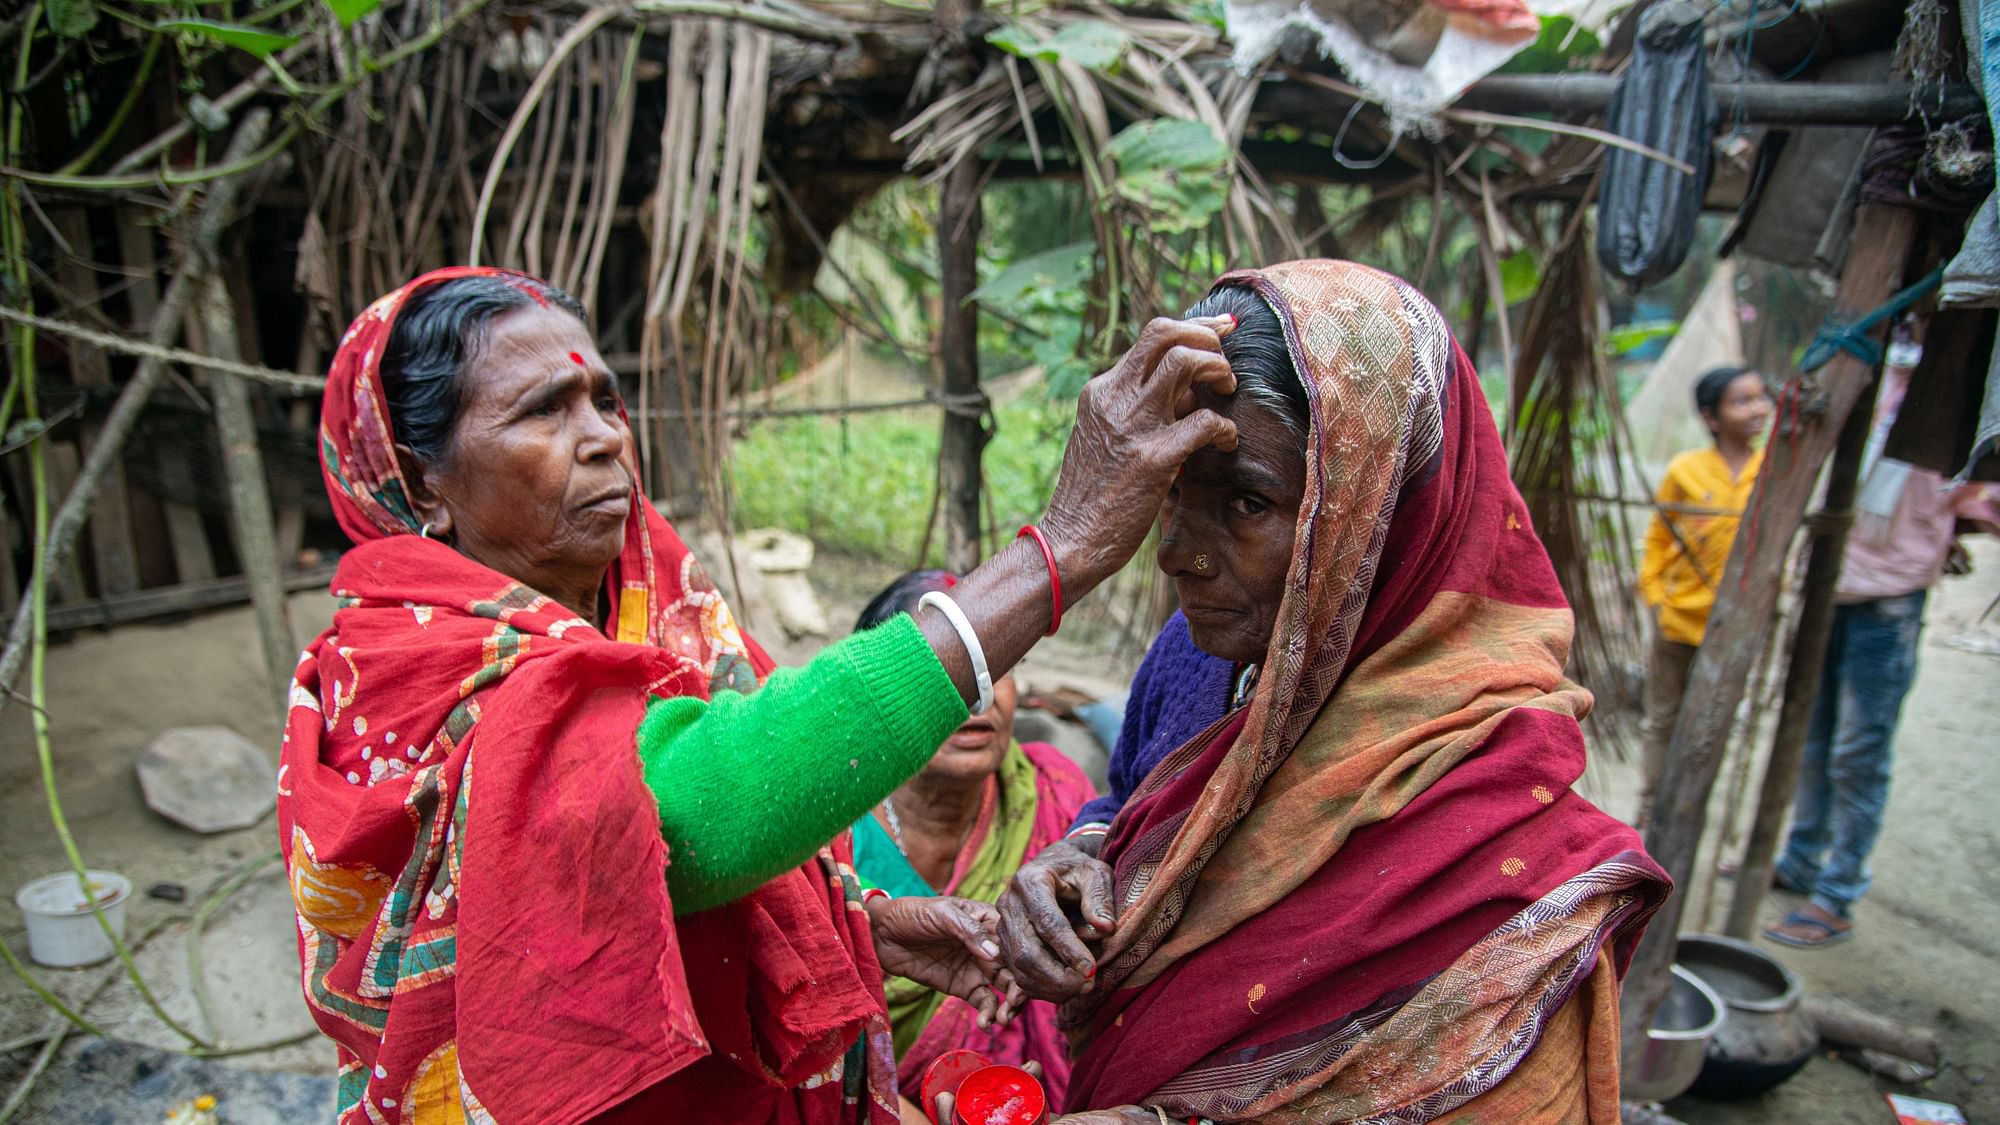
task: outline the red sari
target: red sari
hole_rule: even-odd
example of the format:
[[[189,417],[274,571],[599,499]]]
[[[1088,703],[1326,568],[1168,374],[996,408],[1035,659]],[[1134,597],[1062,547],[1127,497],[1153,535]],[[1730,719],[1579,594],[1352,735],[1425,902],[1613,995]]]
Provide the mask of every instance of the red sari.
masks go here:
[[[396,314],[419,288],[454,276],[519,276],[464,267],[430,273],[373,304],[348,330],[328,376],[320,434],[324,478],[340,525],[357,545],[340,561],[335,622],[304,654],[293,686],[279,778],[279,829],[298,916],[303,991],[317,1023],[339,1048],[338,1119],[345,1125],[400,1122],[652,1120],[888,1124],[898,1119],[880,973],[843,839],[739,902],[676,920],[663,875],[669,861],[655,805],[640,776],[635,737],[647,698],[754,689],[770,667],[669,525],[640,496],[608,580],[613,637],[531,589],[420,536],[395,455],[378,365]]]
[[[1119,928],[1102,949],[1096,989],[1063,1010],[1079,1052],[1067,1102],[1076,1109],[1136,1102],[1218,1119],[1298,1122],[1617,1121],[1617,976],[1668,885],[1630,830],[1570,791],[1585,762],[1579,723],[1591,697],[1562,676],[1573,619],[1514,486],[1474,370],[1430,303],[1402,281],[1348,262],[1310,261],[1230,274],[1217,284],[1251,287],[1277,312],[1311,405],[1305,484],[1287,590],[1253,701],[1163,760],[1125,804],[1105,843],[1120,902]]]

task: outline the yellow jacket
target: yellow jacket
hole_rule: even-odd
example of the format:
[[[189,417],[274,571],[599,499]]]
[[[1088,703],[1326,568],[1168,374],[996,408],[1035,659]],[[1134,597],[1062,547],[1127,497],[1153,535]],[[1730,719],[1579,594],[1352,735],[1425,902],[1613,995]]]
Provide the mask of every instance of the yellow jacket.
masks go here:
[[[1683,452],[1672,459],[1661,481],[1657,499],[1663,505],[1675,504],[1727,510],[1733,515],[1702,515],[1656,511],[1646,536],[1639,578],[1639,590],[1646,603],[1658,608],[1660,632],[1666,639],[1692,645],[1700,644],[1740,519],[1750,497],[1762,460],[1762,450],[1755,451],[1739,475],[1733,476],[1719,451],[1711,447]]]

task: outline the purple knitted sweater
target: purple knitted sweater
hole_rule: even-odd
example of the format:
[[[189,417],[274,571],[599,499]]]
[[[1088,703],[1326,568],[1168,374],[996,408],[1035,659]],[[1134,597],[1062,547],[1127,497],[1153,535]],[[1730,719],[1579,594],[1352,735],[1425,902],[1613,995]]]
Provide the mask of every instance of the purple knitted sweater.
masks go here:
[[[1193,644],[1185,617],[1177,610],[1148,650],[1131,685],[1120,733],[1109,759],[1110,793],[1085,804],[1071,829],[1087,824],[1109,824],[1135,788],[1165,756],[1228,712],[1236,664],[1204,653]]]

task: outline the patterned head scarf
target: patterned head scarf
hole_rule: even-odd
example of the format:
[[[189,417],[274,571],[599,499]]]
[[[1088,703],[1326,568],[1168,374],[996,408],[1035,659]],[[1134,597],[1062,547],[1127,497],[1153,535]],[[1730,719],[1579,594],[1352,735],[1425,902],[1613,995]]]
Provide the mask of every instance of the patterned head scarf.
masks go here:
[[[340,526],[357,545],[422,531],[409,501],[410,491],[399,460],[380,366],[398,314],[421,292],[437,284],[465,277],[493,277],[514,282],[540,304],[545,284],[526,275],[489,267],[451,267],[430,272],[372,303],[349,327],[333,360],[323,401],[319,444],[323,477]],[[609,630],[614,639],[663,647],[699,668],[710,687],[754,688],[750,646],[701,566],[641,493],[628,516],[625,547],[607,575],[615,613]],[[636,482],[637,463],[627,463]]]

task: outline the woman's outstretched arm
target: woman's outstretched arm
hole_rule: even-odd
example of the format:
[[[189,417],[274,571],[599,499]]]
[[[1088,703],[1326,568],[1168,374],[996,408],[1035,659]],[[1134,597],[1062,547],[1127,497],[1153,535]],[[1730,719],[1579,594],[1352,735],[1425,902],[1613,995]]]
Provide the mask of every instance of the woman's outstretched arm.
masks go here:
[[[906,615],[833,644],[803,668],[775,670],[755,694],[720,693],[711,701],[685,697],[652,701],[638,735],[642,771],[659,804],[663,835],[669,847],[668,881],[676,913],[690,913],[722,905],[803,862],[917,771],[969,713],[958,691],[916,625]]]
[[[678,911],[689,912],[725,903],[803,860],[922,767],[978,695],[969,641],[935,608],[913,619],[838,642],[799,673],[776,673],[755,695],[655,702],[641,731],[640,750],[670,848],[669,880]],[[962,579],[951,592],[994,679],[1006,673],[1049,628],[1058,581],[1066,603],[1080,599],[1129,560],[1145,537],[1182,462],[1203,446],[1235,447],[1234,424],[1196,405],[1195,388],[1230,394],[1236,385],[1219,343],[1235,322],[1226,316],[1195,321],[1154,320],[1117,365],[1085,386],[1056,485],[1040,525],[1055,565],[1033,544],[1019,539]]]

